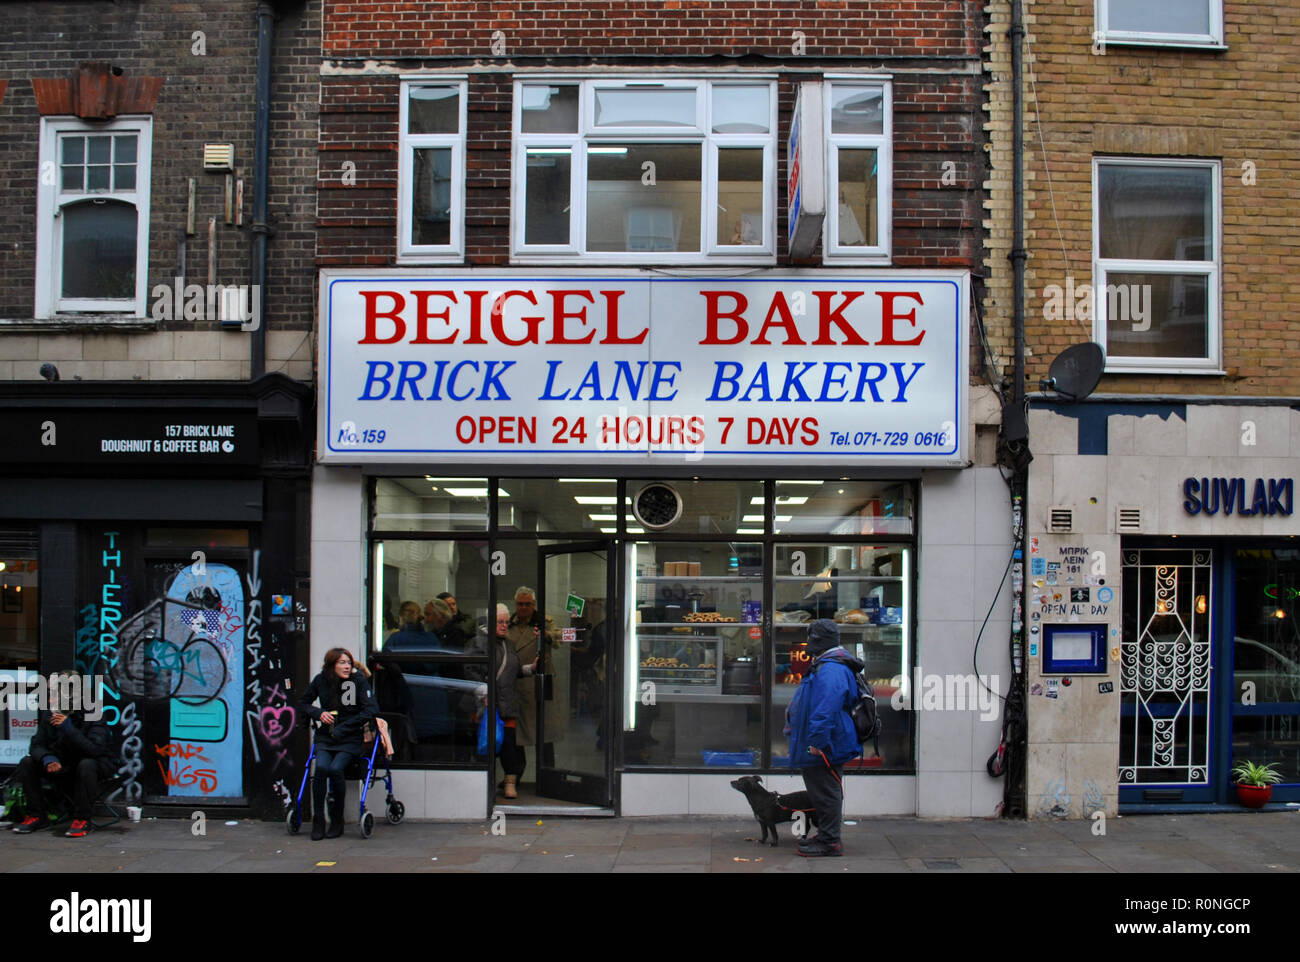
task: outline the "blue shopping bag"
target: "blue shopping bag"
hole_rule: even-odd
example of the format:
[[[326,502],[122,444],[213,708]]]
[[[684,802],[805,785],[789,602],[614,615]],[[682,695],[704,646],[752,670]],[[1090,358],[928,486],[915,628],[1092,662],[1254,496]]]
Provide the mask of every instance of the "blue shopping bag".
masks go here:
[[[488,737],[488,720],[485,711],[479,721],[476,754],[485,757],[488,753],[487,741]],[[499,715],[494,710],[495,724],[495,750],[500,751],[504,736],[504,724]]]

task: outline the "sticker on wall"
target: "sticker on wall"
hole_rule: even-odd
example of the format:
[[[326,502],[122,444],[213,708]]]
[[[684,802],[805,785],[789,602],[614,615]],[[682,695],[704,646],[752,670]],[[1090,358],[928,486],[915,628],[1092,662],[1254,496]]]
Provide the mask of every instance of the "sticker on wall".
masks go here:
[[[1034,536],[1030,538],[1030,549],[1031,555],[1038,553],[1040,549],[1038,537]]]
[[[1076,582],[1074,576],[1071,575],[1066,577],[1066,583],[1072,585]]]
[[[1101,584],[1102,582],[1098,575],[1085,575],[1083,583],[1090,586],[1095,586]]]
[[[1054,586],[1058,584],[1058,576],[1056,571],[1048,571],[1046,577],[1046,584],[1049,586]]]
[[[271,615],[291,615],[293,612],[293,601],[291,595],[272,594],[271,599]]]
[[[1112,693],[1114,689],[1113,686],[1113,682],[1108,681],[1106,682],[1099,682],[1098,689],[1099,693],[1104,694]]]
[[[1031,575],[1035,576],[1039,576],[1046,573],[1046,559],[1041,557],[1031,557]]]
[[[1110,660],[1117,663],[1120,659],[1121,650],[1119,646],[1113,646],[1110,650]]]
[[[1030,648],[1030,656],[1034,657],[1038,655],[1038,643],[1031,643]]]
[[[1089,603],[1091,599],[1091,588],[1083,587],[1085,588],[1071,588],[1070,593],[1070,599],[1071,603]]]
[[[1036,683],[1031,686],[1029,693],[1032,695],[1041,696],[1044,690],[1042,684]]]
[[[1059,681],[1055,679],[1051,679],[1047,681],[1045,695],[1048,698],[1057,699],[1059,696]]]
[[[1061,564],[1059,561],[1050,561],[1045,565],[1049,571],[1059,571]]]
[[[562,643],[569,644],[577,643],[577,629],[571,627],[561,628],[561,639]]]
[[[1113,598],[1113,590],[1108,587],[1100,587],[1097,593],[1097,601],[1100,603],[1109,603]]]
[[[1061,679],[1061,687],[1069,687],[1072,683],[1072,679],[1069,677],[1065,677]]]

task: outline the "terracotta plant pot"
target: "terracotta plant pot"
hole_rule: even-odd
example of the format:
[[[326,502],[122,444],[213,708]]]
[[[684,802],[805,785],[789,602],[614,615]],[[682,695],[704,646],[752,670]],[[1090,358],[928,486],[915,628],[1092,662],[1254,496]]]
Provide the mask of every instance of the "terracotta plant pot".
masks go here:
[[[1243,806],[1254,809],[1263,808],[1269,801],[1271,797],[1271,786],[1252,786],[1238,783],[1236,787],[1238,798]]]

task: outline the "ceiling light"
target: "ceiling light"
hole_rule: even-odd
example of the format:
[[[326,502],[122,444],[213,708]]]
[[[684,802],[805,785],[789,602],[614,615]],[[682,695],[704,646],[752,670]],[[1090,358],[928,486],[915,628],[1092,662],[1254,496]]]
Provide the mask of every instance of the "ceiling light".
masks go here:
[[[776,482],[777,486],[790,485],[823,485],[825,482],[821,480],[784,480]]]
[[[783,497],[779,496],[775,498],[775,505],[797,506],[804,504],[810,499],[806,496],[795,496]],[[751,505],[762,506],[765,502],[762,496],[751,498]]]
[[[638,527],[627,527],[627,533],[632,534],[644,534],[645,532],[644,528]]]
[[[615,514],[588,514],[589,519],[595,522],[616,522],[619,517]]]
[[[618,497],[611,495],[598,495],[594,496],[574,496],[575,502],[581,505],[616,505],[618,502]],[[630,503],[631,498],[626,498],[624,503]]]
[[[603,533],[612,534],[617,532],[617,528],[611,527],[601,527],[599,530]]]
[[[486,487],[480,488],[456,487],[445,487],[444,491],[453,497],[484,498],[488,497],[488,490]],[[498,488],[497,494],[499,498],[507,498],[511,496],[504,489]]]
[[[737,528],[735,532],[737,534],[763,534],[763,529],[759,528],[758,529],[752,528]]]
[[[626,155],[628,151],[628,147],[596,146],[591,146],[587,149],[589,154],[603,154]]]
[[[558,483],[572,483],[601,484],[616,483],[616,479],[596,478],[559,478]]]

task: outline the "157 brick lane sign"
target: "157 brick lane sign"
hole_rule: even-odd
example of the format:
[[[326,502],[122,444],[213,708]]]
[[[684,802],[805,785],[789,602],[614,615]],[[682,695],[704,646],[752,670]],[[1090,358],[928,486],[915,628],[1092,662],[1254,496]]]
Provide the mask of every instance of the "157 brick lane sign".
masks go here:
[[[321,275],[319,458],[334,463],[505,462],[545,458],[551,463],[614,464],[709,460],[742,463],[793,463],[961,465],[966,394],[968,276],[963,272],[773,272],[751,277],[676,277],[634,272],[326,272]]]

